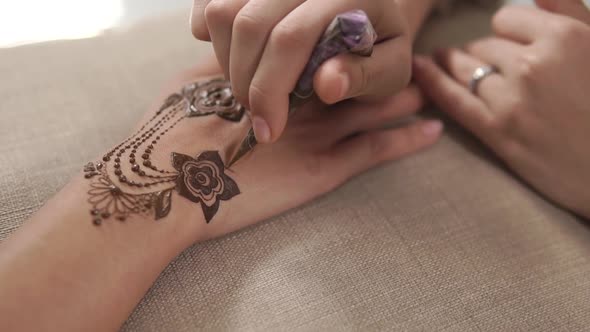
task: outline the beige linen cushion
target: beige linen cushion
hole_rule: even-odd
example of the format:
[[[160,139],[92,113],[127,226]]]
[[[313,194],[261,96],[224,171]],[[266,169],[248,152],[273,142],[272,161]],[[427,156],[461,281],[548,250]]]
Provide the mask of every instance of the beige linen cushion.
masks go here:
[[[586,224],[544,200],[516,178],[466,133],[453,126],[439,145],[427,152],[368,172],[333,193],[303,207],[225,238],[194,246],[182,254],[164,272],[124,326],[125,331],[262,330],[290,330],[525,331],[587,330],[590,320],[590,232]],[[199,60],[209,49],[191,39],[185,13],[138,26],[128,31],[118,30],[94,39],[52,43],[0,50],[0,240],[5,238],[73,175],[82,164],[121,139],[136,122],[168,78]],[[426,31],[421,50],[484,34],[490,14],[466,9],[431,25]]]

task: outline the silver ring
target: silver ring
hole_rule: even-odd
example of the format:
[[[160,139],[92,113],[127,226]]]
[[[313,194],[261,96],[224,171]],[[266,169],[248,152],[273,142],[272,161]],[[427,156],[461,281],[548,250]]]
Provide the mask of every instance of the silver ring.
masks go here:
[[[478,87],[482,80],[486,78],[491,75],[499,72],[497,68],[494,66],[483,66],[476,69],[473,74],[472,77],[471,81],[469,83],[469,87],[470,91],[474,94],[476,94],[477,90]]]

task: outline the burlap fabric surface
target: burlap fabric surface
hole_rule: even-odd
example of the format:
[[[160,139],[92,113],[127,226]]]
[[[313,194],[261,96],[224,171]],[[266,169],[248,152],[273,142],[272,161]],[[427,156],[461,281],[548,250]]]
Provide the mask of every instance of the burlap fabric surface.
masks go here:
[[[123,327],[125,331],[261,330],[363,330],[452,331],[587,330],[590,325],[590,232],[586,224],[544,200],[508,172],[469,136],[453,127],[438,146],[426,153],[376,169],[356,179],[335,192],[308,205],[225,238],[192,247],[170,265]],[[185,13],[142,24],[130,30],[110,32],[98,38],[0,50],[0,239],[4,239],[90,159],[121,139],[138,119],[167,79],[195,62],[209,50],[191,39]],[[489,13],[466,9],[426,28],[421,50],[462,40],[485,33]]]

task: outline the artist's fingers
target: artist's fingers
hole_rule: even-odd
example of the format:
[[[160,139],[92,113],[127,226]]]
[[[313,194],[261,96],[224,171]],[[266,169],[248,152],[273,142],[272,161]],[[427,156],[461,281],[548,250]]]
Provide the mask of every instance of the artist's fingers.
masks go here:
[[[321,66],[314,78],[314,87],[318,96],[326,103],[331,104],[347,99],[361,96],[366,97],[380,97],[393,94],[407,86],[411,76],[411,43],[405,35],[389,40],[375,46],[372,57],[363,57],[351,54],[344,54],[329,60]]]
[[[422,89],[425,94],[443,111],[467,128],[478,135],[486,131],[486,126],[492,119],[491,113],[484,102],[476,96],[471,93],[464,85],[459,83],[449,76],[430,59],[420,56],[415,56],[414,61],[414,80]]]
[[[537,5],[542,8],[546,10],[554,13],[568,16],[579,20],[587,24],[590,24],[590,7],[586,7],[583,0],[536,0]]]
[[[290,12],[306,0],[284,0],[280,1],[272,0],[250,0],[240,11],[235,18],[231,42],[231,51],[229,65],[233,92],[239,102],[249,108],[249,92],[250,84],[255,73],[269,36],[273,28]]]
[[[229,68],[231,45],[233,27],[235,18],[238,13],[249,0],[210,0],[204,11],[207,26],[217,58],[227,79],[230,74]]]
[[[205,9],[210,0],[194,0],[190,19],[191,30],[194,37],[200,40],[205,41],[210,41],[210,37],[209,32],[205,18]]]
[[[329,164],[333,165],[332,169],[337,178],[344,180],[387,161],[396,160],[424,149],[434,144],[440,137],[443,130],[443,124],[438,120],[432,120],[428,121],[419,121],[402,128],[372,131],[360,134],[350,138],[337,145],[333,150],[329,152]]]
[[[492,26],[495,33],[503,37],[526,44],[530,44],[540,37],[547,35],[551,28],[551,23],[555,19],[552,14],[527,6],[505,6],[497,12],[492,21]]]
[[[513,70],[515,59],[518,59],[520,54],[524,54],[525,46],[521,45],[510,40],[492,37],[477,40],[466,45],[465,48],[466,53],[480,60],[484,63],[496,66],[502,73],[509,73]]]
[[[395,121],[416,113],[420,111],[424,105],[424,98],[420,90],[417,86],[413,85],[393,96],[380,101],[372,102],[358,102],[352,101],[343,103],[328,110],[324,113],[325,117],[321,122],[324,127],[331,132],[335,133],[339,138],[349,136],[355,133],[383,128]]]
[[[486,63],[458,49],[448,49],[437,52],[437,60],[446,71],[458,82],[465,87],[469,87],[471,81],[476,70],[479,68],[491,65],[497,66],[497,63]],[[478,96],[482,98],[484,102],[489,103],[502,98],[501,94],[505,92],[506,80],[502,77],[500,73],[494,73],[480,81],[475,92]]]
[[[360,3],[356,0],[340,1],[336,2],[320,0],[308,0],[294,10],[274,28],[262,56],[260,64],[252,80],[249,93],[250,103],[255,131],[259,142],[266,143],[276,141],[283,132],[286,122],[288,110],[289,93],[293,90],[311,55],[314,47],[326,28],[336,15],[361,7],[367,14],[374,24],[380,38],[388,39],[399,34],[402,29],[400,20],[390,19],[394,12],[394,3],[389,0],[374,0]],[[384,10],[389,3],[392,10]]]

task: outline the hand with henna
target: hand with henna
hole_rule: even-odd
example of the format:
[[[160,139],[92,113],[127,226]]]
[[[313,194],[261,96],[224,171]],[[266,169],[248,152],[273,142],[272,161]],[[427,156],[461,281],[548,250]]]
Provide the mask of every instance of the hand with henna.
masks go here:
[[[377,33],[377,43],[371,58],[344,53],[325,62],[315,75],[314,88],[321,100],[329,104],[352,98],[377,99],[397,93],[406,87],[410,79],[412,46],[416,34],[424,18],[438,0],[373,0],[369,1],[347,0],[288,0],[284,1],[264,0],[194,0],[191,22],[193,34],[200,40],[211,41],[225,76],[231,80],[234,93],[239,102],[251,109],[253,127],[258,143],[276,142],[284,132],[287,121],[289,97],[309,60],[313,50],[322,35],[335,16],[353,10],[363,10],[372,22]]]
[[[590,81],[590,68],[587,61],[590,56],[590,12],[581,0],[538,0],[539,9],[526,7],[507,7],[499,11],[493,19],[494,36],[470,42],[464,49],[452,49],[441,51],[437,56],[438,65],[428,58],[420,57],[415,58],[415,79],[422,89],[439,107],[477,136],[526,181],[554,202],[583,216],[590,218],[590,155],[588,145],[590,138],[590,99],[587,92]],[[492,65],[499,71],[482,80],[474,94],[468,90],[469,83],[477,67]]]
[[[166,145],[166,149],[152,149],[151,166],[171,164],[167,170],[179,175],[172,184],[180,197],[173,200],[171,204],[189,205],[186,200],[201,204],[202,211],[186,206],[180,210],[191,210],[195,215],[190,218],[198,221],[204,217],[206,223],[195,222],[204,227],[196,235],[195,241],[216,237],[279,214],[335,189],[350,178],[384,162],[398,159],[427,147],[436,142],[443,127],[438,120],[416,122],[405,127],[393,129],[383,129],[382,125],[414,114],[422,108],[422,97],[417,87],[411,86],[397,95],[378,102],[362,102],[350,101],[331,106],[327,106],[316,100],[302,107],[290,120],[284,135],[275,144],[260,146],[229,169],[227,163],[238,147],[249,125],[248,114],[239,112],[239,117],[227,118],[228,110],[241,110],[235,100],[226,107],[214,107],[209,111],[201,104],[201,111],[196,117],[188,117],[177,124],[172,131],[161,136],[162,140],[153,142]],[[218,82],[231,93],[228,82],[220,78],[219,73],[198,78],[196,82]],[[195,77],[188,77],[177,84],[186,95],[188,89],[195,81]],[[202,88],[189,92],[187,100],[203,94],[210,86],[205,83]],[[208,187],[205,193],[199,192],[199,175]],[[210,162],[210,168],[198,164],[204,161]],[[197,97],[193,103],[202,104]],[[203,199],[209,194],[212,200]],[[140,164],[140,169],[146,168]]]
[[[182,251],[195,243],[224,235],[289,210],[336,188],[352,177],[384,162],[395,160],[429,147],[439,139],[442,127],[439,121],[420,121],[394,129],[383,128],[383,124],[415,113],[422,107],[422,99],[417,87],[407,88],[396,96],[376,103],[347,102],[329,108],[316,101],[308,104],[290,120],[290,125],[276,144],[262,146],[230,168],[225,165],[249,126],[248,114],[232,95],[229,83],[220,78],[221,70],[214,62],[182,75],[165,95],[169,96],[146,116],[127,138],[84,167],[84,172],[78,175],[15,233],[0,246],[0,330],[102,331],[117,330],[165,267]],[[32,321],[24,313],[35,312],[36,318]]]

